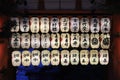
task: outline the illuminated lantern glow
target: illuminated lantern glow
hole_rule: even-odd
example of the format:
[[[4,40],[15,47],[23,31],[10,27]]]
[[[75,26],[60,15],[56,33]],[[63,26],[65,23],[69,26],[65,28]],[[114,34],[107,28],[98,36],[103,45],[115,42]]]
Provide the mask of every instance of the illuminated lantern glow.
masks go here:
[[[44,48],[49,48],[50,46],[50,34],[48,33],[46,34],[41,34],[41,47]]]
[[[109,61],[109,54],[108,50],[100,50],[100,64],[103,65],[108,65]]]
[[[30,34],[28,33],[24,33],[22,34],[21,35],[21,47],[23,48],[27,48],[27,50],[30,46]]]
[[[31,58],[30,57],[31,53],[29,51],[25,50],[22,52],[22,65],[25,66],[30,66],[31,62]]]
[[[48,33],[49,31],[49,26],[50,28],[49,22],[49,18],[45,17],[42,17],[40,20],[40,29],[41,33]]]
[[[23,18],[21,18],[20,21],[20,28],[21,32],[28,32],[30,27],[28,26],[30,26],[29,23],[29,18],[25,17]]]
[[[64,66],[68,66],[70,62],[69,58],[70,54],[69,56],[69,51],[67,50],[62,50],[61,53],[61,65]]]
[[[12,33],[11,42],[11,47],[14,48],[20,48],[20,34],[18,33]]]
[[[61,32],[68,32],[69,30],[69,24],[70,26],[69,22],[69,18],[65,17],[62,17],[60,20],[60,26]]]
[[[109,49],[110,45],[110,34],[101,34],[101,47],[104,49]]]
[[[72,65],[78,65],[79,63],[79,51],[77,50],[71,50],[70,53],[70,61]]]
[[[87,18],[81,18],[80,25],[80,31],[83,32],[89,32],[89,19]]]
[[[19,30],[19,26],[20,26],[19,22],[19,18],[17,17],[13,17],[12,16],[11,21],[15,22],[15,25],[11,28],[11,32],[18,32]]]
[[[21,64],[21,52],[19,51],[13,51],[12,54],[12,65],[15,66],[20,66]]]
[[[99,20],[98,18],[92,18],[91,21],[91,27],[90,28],[92,33],[98,33],[100,31],[100,27]]]
[[[38,66],[40,63],[40,51],[38,50],[33,50],[31,56],[31,62],[33,66]]]
[[[91,50],[90,53],[90,64],[93,65],[98,65],[99,61],[98,52],[97,50]]]
[[[69,48],[70,46],[70,34],[68,33],[62,33],[61,36],[61,40],[62,38],[61,43],[61,47],[64,48]]]
[[[71,47],[76,48],[78,48],[80,44],[80,37],[78,33],[72,33],[71,36]]]
[[[59,18],[53,17],[55,18],[51,18],[50,29],[52,33],[56,33],[59,32]]]
[[[41,53],[41,62],[43,66],[49,66],[50,64],[50,51],[46,50],[43,50]]]
[[[59,33],[55,33],[57,34],[51,34],[51,47],[54,48],[59,48],[60,46],[60,37]]]
[[[40,36],[37,32],[37,34],[32,34],[31,37],[31,47],[34,48],[40,48]]]
[[[56,66],[58,66],[60,62],[60,54],[59,50],[52,50],[51,53],[51,65]]]
[[[37,17],[31,17],[30,20],[30,24],[31,22],[30,28],[32,33],[38,33],[39,31],[39,18]]]
[[[71,23],[70,28],[71,32],[78,32],[79,30],[79,18],[75,17],[72,17],[70,20]]]
[[[99,40],[99,34],[91,34],[90,37],[90,42],[91,48],[99,48],[100,43]]]
[[[102,18],[101,21],[101,32],[104,33],[109,33],[110,31],[111,26],[110,21],[110,19],[108,18]]]
[[[81,38],[80,36],[81,42],[80,41],[81,44],[81,48],[89,48],[89,34],[81,34]]]
[[[81,50],[80,53],[80,61],[81,65],[88,65],[89,63],[89,51],[87,50]]]

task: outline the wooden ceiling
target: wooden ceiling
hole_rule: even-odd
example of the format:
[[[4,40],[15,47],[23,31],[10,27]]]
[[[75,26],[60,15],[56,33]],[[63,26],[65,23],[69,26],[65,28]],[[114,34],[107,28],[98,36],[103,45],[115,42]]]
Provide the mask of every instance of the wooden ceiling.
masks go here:
[[[23,10],[29,10],[27,11],[35,10],[39,11],[43,10],[41,11],[50,10],[74,10],[79,11],[83,10],[81,11],[86,10],[90,11],[93,10],[104,10],[114,12],[120,12],[119,7],[120,9],[120,0],[115,1],[113,0],[0,0],[0,14],[3,13],[4,13],[8,14],[13,13],[17,10],[17,11],[20,10],[18,11]]]
[[[51,10],[53,8],[54,10],[55,6],[59,6],[58,9],[71,9],[69,8],[77,10],[82,8],[81,7],[83,8],[87,6],[93,5],[93,3],[98,3],[96,2],[100,3],[104,1],[105,3],[105,0],[0,0],[0,7],[5,8],[11,8],[12,6],[16,7],[15,6],[19,9],[45,9],[46,7],[46,9],[50,7],[52,7]],[[75,8],[70,7],[72,6],[75,5]],[[86,3],[88,4],[83,4]],[[89,7],[88,9],[90,9]],[[47,4],[49,5],[46,5]]]

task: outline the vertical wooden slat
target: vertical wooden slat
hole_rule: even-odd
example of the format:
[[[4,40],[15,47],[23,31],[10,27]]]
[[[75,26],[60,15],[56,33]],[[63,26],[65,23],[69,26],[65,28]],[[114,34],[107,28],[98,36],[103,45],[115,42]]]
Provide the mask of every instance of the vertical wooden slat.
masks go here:
[[[39,5],[38,6],[40,7],[37,7],[41,10],[44,10],[45,9],[44,5],[45,6],[44,0],[39,0]]]
[[[76,0],[76,10],[80,10],[81,8],[81,0]]]

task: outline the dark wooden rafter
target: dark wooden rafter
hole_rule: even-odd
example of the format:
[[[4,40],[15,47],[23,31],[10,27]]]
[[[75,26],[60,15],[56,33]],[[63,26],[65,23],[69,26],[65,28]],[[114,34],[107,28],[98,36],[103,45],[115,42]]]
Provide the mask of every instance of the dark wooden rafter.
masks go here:
[[[37,5],[40,7],[37,7],[41,10],[44,10],[45,9],[44,6],[45,5],[44,0],[39,0],[39,4]]]
[[[76,9],[79,10],[81,9],[81,0],[76,0]]]

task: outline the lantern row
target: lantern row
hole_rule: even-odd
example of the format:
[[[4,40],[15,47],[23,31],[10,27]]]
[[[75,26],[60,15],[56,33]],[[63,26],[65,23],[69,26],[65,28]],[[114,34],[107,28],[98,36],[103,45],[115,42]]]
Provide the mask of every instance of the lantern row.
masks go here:
[[[74,50],[69,51],[67,50],[63,50],[61,51],[57,50],[53,50],[50,52],[49,50],[45,50],[41,51],[41,52],[37,50],[32,50],[34,51],[30,52],[26,50],[22,52],[18,51],[13,51],[12,54],[12,65],[15,66],[19,66],[21,65],[26,66],[30,66],[32,64],[33,66],[37,66],[40,65],[41,62],[43,66],[48,66],[50,65],[57,66],[61,64],[63,66],[68,66],[69,64],[74,65],[78,65],[80,63],[82,65],[87,65],[89,64],[94,65],[98,65],[100,63],[102,65],[108,65],[109,61],[109,55],[108,50],[99,50],[101,51],[96,50],[92,50],[88,51],[89,50],[83,50],[79,51],[74,49]]]
[[[19,47],[26,49],[30,48],[30,46],[33,48],[37,48],[35,49],[42,48],[56,48],[56,49],[61,47],[62,48],[67,48],[67,49],[71,47],[74,48],[80,48],[78,47],[85,48],[90,48],[88,47],[95,48],[99,48],[101,45],[101,48],[105,49],[109,49],[110,45],[110,35],[108,34],[87,34],[71,33],[72,34],[66,33],[60,33],[62,34],[57,33],[53,34],[54,33],[50,34],[49,33],[45,34],[41,34],[41,36],[39,33],[35,34],[31,34],[31,35],[28,33],[22,33],[21,35],[18,33],[12,33],[11,43],[11,47],[14,48],[21,48]]]
[[[18,31],[25,32],[39,33],[38,32],[44,33],[53,32],[51,33],[56,33],[61,31],[62,32],[88,32],[96,33],[100,32],[105,33],[109,33],[110,31],[111,26],[110,19],[108,18],[102,18],[100,19],[96,17],[97,18],[90,18],[90,19],[86,17],[81,18],[75,17],[67,18],[69,17],[60,17],[62,18],[54,17],[49,18],[47,17],[40,17],[42,18],[36,17],[32,17],[30,18],[26,17],[20,18],[16,17],[12,17],[11,20],[16,24],[11,28],[11,32],[20,32]]]

